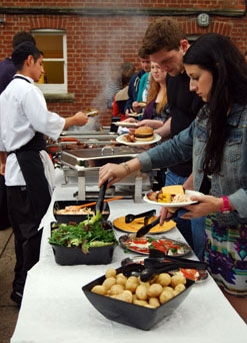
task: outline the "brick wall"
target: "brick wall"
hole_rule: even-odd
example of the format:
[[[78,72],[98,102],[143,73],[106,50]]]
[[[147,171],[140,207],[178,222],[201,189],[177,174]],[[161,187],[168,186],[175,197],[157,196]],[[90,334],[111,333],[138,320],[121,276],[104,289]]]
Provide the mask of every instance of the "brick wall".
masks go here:
[[[150,21],[162,14],[170,15],[179,21],[187,34],[202,34],[208,32],[216,32],[230,36],[243,53],[247,48],[247,27],[244,1],[233,1],[229,0],[221,1],[204,1],[172,0],[168,1],[154,0],[120,0],[116,1],[105,0],[102,5],[100,0],[76,1],[42,1],[42,7],[38,1],[23,1],[1,0],[0,19],[4,14],[6,22],[4,27],[0,27],[0,59],[10,54],[12,37],[17,31],[44,28],[66,30],[67,36],[68,60],[68,93],[75,93],[75,101],[71,103],[48,103],[49,109],[65,116],[69,116],[77,111],[91,106],[99,108],[101,115],[101,125],[110,125],[110,115],[106,110],[104,98],[104,90],[112,75],[122,61],[132,61],[138,69],[137,51],[140,45],[144,33]],[[205,11],[210,14],[211,21],[209,27],[205,28],[198,27],[196,20],[198,13]]]

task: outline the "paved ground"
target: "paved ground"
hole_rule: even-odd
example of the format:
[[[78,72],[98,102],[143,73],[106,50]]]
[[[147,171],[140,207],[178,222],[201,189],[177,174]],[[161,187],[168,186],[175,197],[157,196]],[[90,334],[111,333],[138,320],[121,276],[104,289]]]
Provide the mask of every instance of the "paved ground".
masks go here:
[[[12,231],[13,229],[9,228],[4,230],[0,230],[0,320],[0,339],[1,343],[9,343],[15,327],[18,315],[18,308],[12,300],[10,300],[10,295],[12,287],[13,273],[15,262],[14,243],[14,239]]]

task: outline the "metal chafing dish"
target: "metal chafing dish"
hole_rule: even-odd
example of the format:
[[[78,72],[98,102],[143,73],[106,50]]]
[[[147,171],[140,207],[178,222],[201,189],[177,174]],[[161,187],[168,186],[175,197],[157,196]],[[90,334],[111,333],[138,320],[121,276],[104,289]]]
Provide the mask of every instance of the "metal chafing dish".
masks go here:
[[[101,131],[92,131],[85,133],[78,131],[63,131],[59,138],[56,142],[47,142],[46,149],[49,153],[53,155],[61,152],[62,150],[70,148],[71,149],[81,149],[83,144],[88,146],[89,148],[97,146],[102,147],[108,145],[114,144],[115,140],[118,135],[116,133]]]
[[[78,176],[78,198],[81,200],[85,200],[86,196],[86,186],[93,185],[97,185],[98,181],[98,171],[101,166],[107,163],[120,163],[131,159],[144,150],[143,148],[138,147],[106,145],[104,146],[91,149],[69,150],[61,150],[61,161],[64,171],[65,178],[71,176]],[[136,202],[141,202],[143,186],[150,186],[150,175],[138,172],[139,173],[133,173],[116,185],[121,186],[134,186],[134,191],[132,196]]]
[[[60,136],[59,142],[66,142],[66,138],[73,138],[79,140],[77,141],[82,141],[85,143],[94,143],[100,145],[111,144],[117,138],[118,134],[114,132],[104,131],[92,131],[88,132],[72,131],[63,131]]]

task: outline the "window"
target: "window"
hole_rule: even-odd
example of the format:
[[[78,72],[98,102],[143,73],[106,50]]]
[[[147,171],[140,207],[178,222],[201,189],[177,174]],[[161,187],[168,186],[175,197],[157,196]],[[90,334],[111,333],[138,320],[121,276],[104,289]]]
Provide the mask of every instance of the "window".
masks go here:
[[[50,94],[54,94],[67,93],[67,56],[66,35],[64,30],[59,30],[41,29],[39,30],[33,30],[32,33],[36,41],[37,47],[43,52],[44,56],[43,60],[45,73],[41,80],[37,84],[43,93]]]

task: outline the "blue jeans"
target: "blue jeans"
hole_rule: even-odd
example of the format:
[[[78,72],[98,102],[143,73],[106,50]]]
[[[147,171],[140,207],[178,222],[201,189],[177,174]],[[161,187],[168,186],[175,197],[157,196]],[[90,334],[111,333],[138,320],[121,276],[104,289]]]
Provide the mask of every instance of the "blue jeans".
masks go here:
[[[191,222],[192,221],[179,218],[180,216],[184,214],[185,210],[182,209],[178,211],[178,212],[176,220],[177,227],[178,229],[184,237],[187,242],[191,247],[193,249],[194,249],[193,242],[191,226]],[[167,169],[166,174],[166,179],[165,186],[176,185],[180,184],[182,186],[187,179],[187,177],[183,177],[176,174],[171,171],[172,170]]]
[[[194,251],[198,258],[198,259],[202,261],[203,259],[204,252],[205,236],[205,222],[206,218],[205,216],[203,217],[191,219],[191,226],[193,241]]]
[[[195,253],[199,260],[203,260],[204,248],[204,243],[205,221],[205,217],[201,217],[199,218],[195,218],[190,221],[179,218],[176,219],[178,229],[193,249]],[[183,184],[187,179],[187,177],[182,177],[178,175],[167,169],[166,176],[166,186],[176,184]],[[184,213],[184,209],[178,210],[178,217]]]

